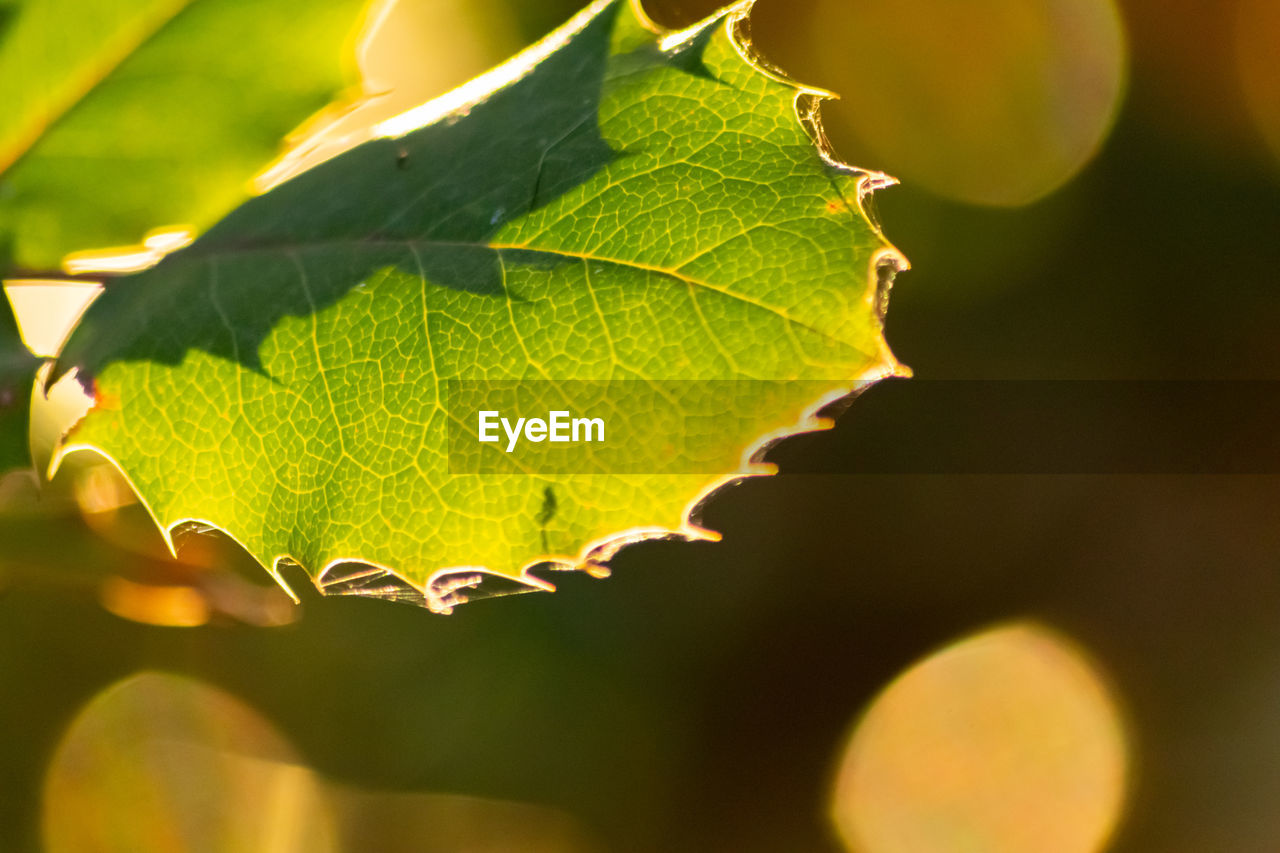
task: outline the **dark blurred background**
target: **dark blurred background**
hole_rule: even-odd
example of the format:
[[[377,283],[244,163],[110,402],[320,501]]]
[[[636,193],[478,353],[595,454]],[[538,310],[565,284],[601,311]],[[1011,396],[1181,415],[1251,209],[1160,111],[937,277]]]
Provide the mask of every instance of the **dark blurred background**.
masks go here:
[[[1280,368],[1280,8],[1271,0],[758,0],[752,23],[757,49],[796,78],[843,94],[822,112],[839,156],[902,179],[875,198],[885,231],[914,264],[896,283],[886,329],[891,347],[919,378],[867,390],[829,433],[789,441],[776,452],[783,472],[718,494],[703,513],[720,543],[647,542],[620,553],[607,580],[558,575],[559,592],[474,602],[445,618],[392,602],[307,596],[294,608],[247,557],[216,535],[190,534],[173,562],[122,485],[99,467],[70,468],[38,499],[13,477],[0,487],[0,849],[275,850],[1259,851],[1280,849],[1280,494],[1272,401]],[[575,4],[480,0],[401,0],[415,6],[422,99],[463,81],[566,18]],[[662,24],[685,26],[716,4],[651,0],[645,6]]]

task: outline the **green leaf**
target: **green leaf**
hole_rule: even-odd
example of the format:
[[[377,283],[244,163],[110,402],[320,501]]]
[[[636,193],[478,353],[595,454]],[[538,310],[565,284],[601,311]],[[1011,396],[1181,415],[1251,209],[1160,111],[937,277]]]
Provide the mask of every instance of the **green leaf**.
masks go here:
[[[29,422],[32,388],[39,360],[27,348],[21,339],[9,300],[0,292],[0,475],[14,468],[31,468],[29,444]]]
[[[317,3],[298,0],[21,0],[0,10],[0,103],[5,104],[5,120],[0,123],[0,245],[9,244],[6,268],[50,271],[71,250],[135,243],[151,228],[177,224],[206,227],[245,198],[245,183],[274,156],[284,135],[327,102],[343,82],[340,47],[355,23],[362,0]]]
[[[598,2],[547,39],[472,84],[388,123],[389,137],[362,145],[245,204],[189,248],[105,292],[68,343],[61,370],[77,367],[99,401],[63,449],[94,448],[123,468],[167,533],[194,519],[225,529],[269,568],[287,557],[305,566],[323,590],[409,598],[444,611],[470,593],[450,589],[480,580],[479,567],[508,580],[493,589],[550,586],[527,571],[542,561],[588,568],[624,543],[659,530],[703,536],[687,513],[700,498],[735,475],[768,470],[742,460],[765,434],[819,428],[813,409],[869,380],[900,370],[881,337],[881,315],[888,284],[902,261],[862,210],[864,196],[890,179],[837,164],[826,151],[815,117],[821,93],[784,81],[751,58],[742,3],[681,34],[657,33],[635,5]],[[454,412],[450,396],[512,379],[556,391],[570,383],[612,380],[650,388],[685,382],[680,414],[700,431],[664,431],[634,453],[672,460],[664,470],[608,470],[588,453],[580,466],[524,474],[471,472],[449,450],[449,439],[473,429],[475,413]],[[730,398],[696,392],[721,380],[740,380]]]

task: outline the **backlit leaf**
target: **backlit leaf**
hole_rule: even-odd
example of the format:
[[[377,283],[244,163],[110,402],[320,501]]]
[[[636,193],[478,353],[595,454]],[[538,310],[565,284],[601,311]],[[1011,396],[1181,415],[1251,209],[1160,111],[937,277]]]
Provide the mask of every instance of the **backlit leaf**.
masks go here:
[[[541,562],[589,568],[621,544],[657,530],[701,536],[688,513],[701,496],[737,475],[768,470],[746,460],[765,435],[820,427],[815,408],[898,368],[881,335],[881,316],[889,282],[903,262],[863,211],[867,194],[890,179],[839,164],[827,152],[815,115],[822,93],[790,83],[754,60],[746,33],[747,4],[739,4],[680,34],[659,33],[633,4],[604,0],[525,53],[463,88],[386,123],[381,137],[311,170],[242,206],[190,247],[110,289],[92,306],[64,353],[61,370],[76,368],[99,402],[63,447],[96,449],[124,469],[166,532],[194,519],[225,529],[269,568],[286,558],[302,564],[326,591],[412,599],[441,611],[466,598],[487,569],[489,592],[548,586],[527,571]],[[458,401],[482,399],[502,381],[524,383],[549,400],[574,385],[645,439],[608,455],[580,447],[518,474],[484,467],[517,457],[474,441],[476,410]],[[682,427],[644,432],[645,406],[676,396]]]

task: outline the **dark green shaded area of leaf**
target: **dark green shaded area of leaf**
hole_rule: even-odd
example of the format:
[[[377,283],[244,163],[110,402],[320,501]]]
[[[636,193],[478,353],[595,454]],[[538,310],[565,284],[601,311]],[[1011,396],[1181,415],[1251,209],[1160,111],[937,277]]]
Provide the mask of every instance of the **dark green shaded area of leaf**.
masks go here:
[[[13,22],[16,16],[16,5],[12,3],[2,3],[0,6],[0,39],[5,38],[6,32]]]
[[[472,108],[465,121],[434,123],[397,140],[377,139],[308,171],[270,193],[242,205],[188,249],[106,291],[86,316],[67,349],[63,363],[80,365],[83,378],[93,377],[107,359],[180,363],[189,348],[199,348],[260,372],[260,344],[283,317],[311,315],[333,304],[375,272],[391,266],[437,286],[493,297],[495,310],[520,297],[505,290],[498,253],[485,244],[499,229],[587,180],[619,155],[601,139],[597,118],[615,9],[601,16],[575,39],[574,50],[556,52],[534,73]],[[566,258],[526,251],[511,260],[534,267],[566,264]],[[262,290],[260,281],[296,280],[304,267],[308,286]],[[234,335],[207,320],[221,311]],[[210,265],[217,265],[217,294],[210,284]],[[413,243],[429,248],[415,255],[404,248]]]
[[[39,361],[26,347],[22,341],[8,300],[0,292],[0,474],[15,468],[31,466],[28,436],[31,394],[35,371]]]

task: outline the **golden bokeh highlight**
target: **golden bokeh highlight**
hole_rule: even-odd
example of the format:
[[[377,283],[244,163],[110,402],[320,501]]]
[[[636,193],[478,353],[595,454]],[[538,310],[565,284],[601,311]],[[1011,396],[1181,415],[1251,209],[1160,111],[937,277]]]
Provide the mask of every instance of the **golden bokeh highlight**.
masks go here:
[[[47,771],[42,806],[42,829],[45,853],[90,853],[94,851],[250,850],[283,853],[327,853],[338,850],[336,830],[323,803],[323,791],[314,772],[299,764],[292,746],[261,715],[230,694],[192,679],[161,673],[144,673],[115,684],[92,700],[69,727]]]
[[[1025,205],[1050,193],[1074,176],[1093,156],[1109,132],[1126,84],[1127,52],[1120,16],[1110,0],[819,0],[811,40],[824,84],[848,99],[823,111],[842,156],[962,202],[1004,206]]]
[[[188,677],[147,671],[111,685],[86,704],[66,732],[46,772],[41,817],[45,853],[168,853],[181,850],[304,853],[592,853],[602,848],[575,817],[542,806],[451,793],[371,790],[332,782],[301,762],[286,738],[258,712],[225,691]]]
[[[1238,12],[1236,32],[1237,64],[1245,100],[1254,123],[1276,156],[1280,157],[1280,41],[1280,4],[1274,0],[1241,0]]]
[[[100,585],[99,598],[104,608],[118,617],[143,624],[166,627],[197,627],[207,623],[211,615],[210,607],[199,591],[189,586],[142,584],[117,576],[108,576]]]
[[[260,193],[375,136],[374,127],[449,90],[499,62],[521,46],[511,15],[501,0],[375,0],[356,41],[356,64],[360,74],[359,88],[317,114],[290,135],[285,152],[253,179],[252,190]]]
[[[136,503],[136,496],[126,481],[110,464],[104,463],[87,464],[74,472],[73,491],[76,502],[86,518],[113,517],[119,509]]]
[[[1128,772],[1128,753],[1121,715],[1098,670],[1071,640],[1042,626],[1029,623],[996,628],[959,641],[921,661],[895,680],[872,704],[857,725],[843,755],[834,790],[832,816],[848,849],[857,853],[1095,853],[1104,849],[1121,815]]]

